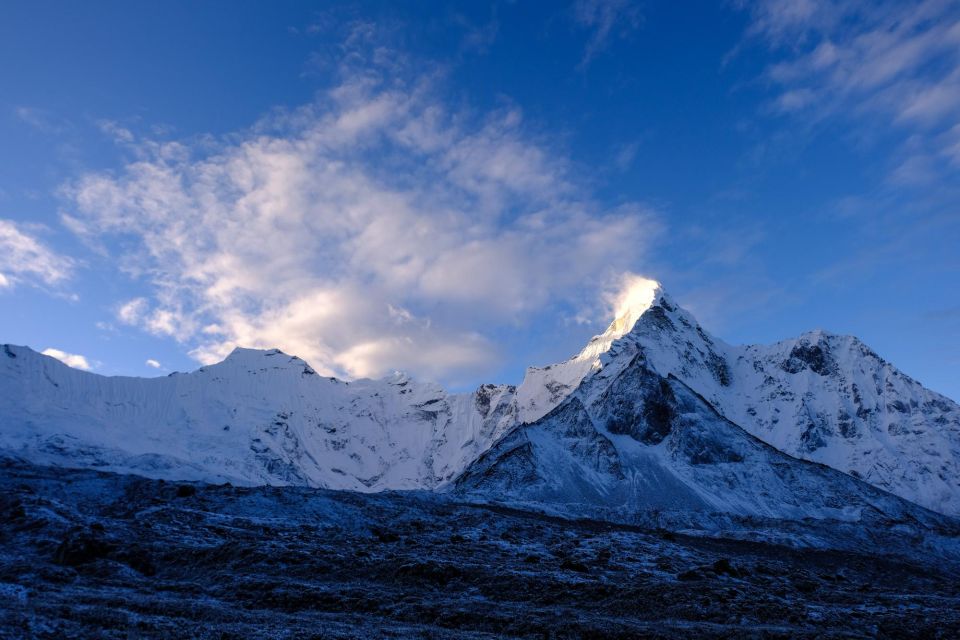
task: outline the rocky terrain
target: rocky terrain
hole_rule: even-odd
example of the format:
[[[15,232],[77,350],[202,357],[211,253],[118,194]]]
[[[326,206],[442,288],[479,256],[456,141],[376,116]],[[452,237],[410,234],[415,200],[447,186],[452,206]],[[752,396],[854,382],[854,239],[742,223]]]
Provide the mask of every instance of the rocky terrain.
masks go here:
[[[294,487],[242,487],[168,482],[87,470],[63,470],[5,458],[0,466],[0,624],[4,638],[502,638],[632,638],[636,637],[793,638],[956,637],[960,630],[960,565],[955,561],[892,551],[887,541],[863,539],[853,551],[803,544],[830,532],[829,522],[794,523],[790,544],[673,532],[652,526],[562,518],[490,504],[475,504],[426,492],[364,494]]]

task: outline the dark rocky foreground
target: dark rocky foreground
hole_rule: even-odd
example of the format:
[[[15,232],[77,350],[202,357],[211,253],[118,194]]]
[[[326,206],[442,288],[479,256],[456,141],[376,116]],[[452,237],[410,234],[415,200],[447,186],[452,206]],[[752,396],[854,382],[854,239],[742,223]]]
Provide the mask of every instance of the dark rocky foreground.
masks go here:
[[[960,633],[960,571],[955,563],[883,555],[866,548],[860,553],[795,548],[768,543],[711,539],[595,521],[571,521],[498,507],[467,505],[425,494],[359,494],[290,488],[243,488],[172,483],[91,471],[65,471],[5,459],[0,465],[0,634],[13,638],[362,638],[385,637],[445,638],[820,637],[958,637]]]

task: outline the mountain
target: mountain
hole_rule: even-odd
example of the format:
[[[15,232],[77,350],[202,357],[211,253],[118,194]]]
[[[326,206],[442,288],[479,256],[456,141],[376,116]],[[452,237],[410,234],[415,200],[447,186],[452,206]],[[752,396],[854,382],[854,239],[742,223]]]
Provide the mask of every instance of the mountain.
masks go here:
[[[362,491],[429,488],[451,478],[515,423],[512,386],[483,385],[475,393],[447,394],[438,385],[418,383],[399,373],[385,379],[348,382],[318,376],[306,362],[276,350],[237,349],[223,362],[188,373],[150,379],[102,376],[70,368],[59,361],[21,346],[0,346],[0,448],[35,461],[77,467],[96,467],[168,479],[187,479],[240,484],[293,484]]]
[[[510,503],[560,505],[564,513],[618,520],[635,513],[661,512],[666,522],[701,527],[716,523],[716,515],[782,520],[820,519],[863,523],[909,522],[935,528],[942,523],[933,513],[829,467],[794,458],[757,439],[718,413],[706,400],[674,375],[662,376],[653,369],[642,350],[628,358],[617,358],[590,376],[542,419],[516,427],[464,471],[454,484],[454,494]]]
[[[624,301],[619,305],[614,319],[604,333],[593,337],[578,354],[564,362],[543,367],[531,367],[527,369],[523,382],[517,389],[516,400],[518,419],[524,423],[533,422],[545,415],[576,389],[587,376],[601,369],[610,360],[612,348],[631,333],[638,322],[663,293],[662,287],[655,281],[642,279],[624,297]]]
[[[576,391],[581,384],[608,367],[621,367],[641,355],[645,367],[658,375],[679,381],[730,422],[790,456],[821,463],[923,506],[949,515],[960,515],[960,405],[924,387],[885,361],[856,338],[815,331],[772,345],[732,346],[706,332],[691,314],[679,307],[657,282],[642,281],[605,332],[591,340],[583,351],[564,363],[528,370],[524,383],[518,390],[519,414],[528,424],[538,420]]]
[[[652,369],[662,376],[674,376],[705,399],[718,412],[756,437],[793,456],[825,464],[926,507],[949,514],[960,514],[960,405],[924,387],[885,361],[856,338],[815,331],[772,345],[731,346],[708,334],[689,313],[682,309],[659,287],[653,300],[629,333],[617,342],[618,359],[629,358],[641,351]]]
[[[685,506],[764,515],[836,514],[847,499],[861,511],[879,500],[854,478],[936,511],[960,515],[960,407],[896,370],[855,338],[818,331],[770,346],[732,346],[710,335],[656,283],[645,280],[626,296],[610,326],[572,359],[550,366],[529,368],[521,386],[483,385],[472,393],[453,394],[399,374],[384,379],[346,382],[317,375],[306,362],[278,351],[238,349],[224,361],[192,372],[154,379],[110,378],[76,370],[24,347],[0,346],[0,449],[40,463],[107,468],[158,478],[257,484],[292,484],[361,491],[448,488],[466,491],[495,487],[513,496],[570,498],[647,507]],[[797,457],[847,474],[829,473],[818,465],[795,465]],[[514,472],[531,483],[526,489],[512,479]]]

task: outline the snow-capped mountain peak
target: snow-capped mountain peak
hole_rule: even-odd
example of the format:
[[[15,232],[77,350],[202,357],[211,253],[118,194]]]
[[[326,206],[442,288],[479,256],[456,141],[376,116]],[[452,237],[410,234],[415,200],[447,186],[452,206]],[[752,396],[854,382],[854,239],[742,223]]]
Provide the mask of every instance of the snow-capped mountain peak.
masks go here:
[[[771,345],[732,346],[708,334],[691,315],[662,294],[641,316],[630,331],[601,356],[602,366],[617,370],[639,353],[660,376],[674,376],[706,399],[722,415],[760,439],[793,456],[825,464],[929,508],[949,514],[960,514],[960,406],[949,399],[930,391],[880,357],[858,338],[818,329]]]
[[[787,454],[826,465],[929,508],[949,514],[960,514],[960,406],[904,375],[854,337],[817,330],[771,345],[732,346],[710,335],[654,281],[635,278],[614,303],[615,319],[577,354],[561,364],[529,368],[521,386],[482,385],[473,393],[450,394],[437,384],[418,382],[399,372],[380,380],[341,381],[318,375],[305,361],[277,350],[236,349],[223,361],[192,372],[151,379],[106,377],[74,369],[22,346],[0,345],[0,448],[38,462],[101,467],[173,479],[199,479],[247,484],[303,484],[353,490],[436,488],[447,484],[505,436],[523,425],[535,424],[572,396],[573,429],[561,440],[588,452],[607,448],[602,438],[594,436],[585,417],[605,416],[613,442],[625,443],[623,430],[643,439],[659,433],[659,413],[690,409],[707,423],[732,434],[731,424]],[[643,368],[643,395],[626,384]],[[720,437],[697,429],[698,437]],[[708,418],[713,410],[724,420]]]
[[[719,413],[754,436],[795,457],[825,464],[918,504],[947,514],[960,514],[960,405],[927,389],[883,359],[858,338],[818,329],[771,345],[732,346],[709,334],[657,284],[632,299],[638,303],[624,308],[606,332],[592,339],[581,353],[562,364],[530,369],[516,394],[522,423],[536,423],[576,391],[588,405],[605,392],[608,383],[639,359],[663,378],[675,377],[706,400]]]
[[[288,370],[298,375],[315,375],[316,373],[305,361],[296,356],[290,355],[278,349],[259,349],[240,347],[236,347],[224,360],[213,365],[209,365],[205,368],[216,367],[220,370],[253,371],[269,369],[275,371]]]
[[[568,395],[573,392],[587,376],[603,367],[614,344],[628,336],[634,329],[636,325],[650,309],[670,299],[661,284],[655,280],[634,276],[627,280],[618,295],[610,297],[609,301],[614,312],[614,317],[604,332],[591,338],[581,351],[566,361],[544,367],[528,367],[523,383],[516,389],[520,420],[527,423],[538,420],[555,407]]]
[[[631,332],[639,319],[654,305],[663,300],[669,300],[669,297],[661,284],[654,280],[635,276],[628,281],[621,292],[614,301],[614,318],[603,333],[593,337],[575,358],[581,360],[591,360],[608,351],[612,343]]]

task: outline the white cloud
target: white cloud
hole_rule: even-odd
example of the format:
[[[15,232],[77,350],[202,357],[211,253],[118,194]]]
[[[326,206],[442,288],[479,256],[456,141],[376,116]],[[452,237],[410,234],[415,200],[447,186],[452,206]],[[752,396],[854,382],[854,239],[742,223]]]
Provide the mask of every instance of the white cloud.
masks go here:
[[[193,318],[183,311],[175,307],[171,308],[162,306],[151,307],[151,303],[146,297],[137,297],[122,303],[116,308],[116,316],[119,321],[127,325],[138,326],[157,336],[168,336],[180,339],[184,339],[192,334],[196,328]]]
[[[145,362],[146,365],[152,368],[158,369],[162,366],[160,362],[154,359],[147,359]]]
[[[49,110],[26,106],[19,106],[14,109],[14,113],[18,119],[33,128],[42,133],[52,135],[59,135],[70,129],[70,124],[65,120]]]
[[[494,17],[484,24],[478,25],[473,24],[463,16],[458,15],[453,17],[453,23],[465,30],[460,47],[462,51],[472,51],[482,54],[487,52],[496,40],[499,30],[499,23],[496,18],[494,12]]]
[[[605,328],[613,320],[620,330],[629,330],[642,312],[647,309],[654,299],[656,291],[662,286],[658,281],[628,271],[610,275],[599,290],[599,304],[582,308],[571,320],[579,324],[587,324]]]
[[[10,288],[20,282],[25,282],[29,284],[57,285],[62,283],[70,276],[74,266],[73,260],[57,253],[25,230],[23,226],[9,220],[0,219],[0,287]]]
[[[619,279],[619,286],[615,291],[611,291],[606,297],[613,318],[620,318],[635,312],[641,312],[649,307],[652,303],[660,286],[660,282],[629,272],[622,275]]]
[[[92,367],[86,358],[81,355],[68,353],[58,349],[52,348],[42,350],[42,354],[55,358],[61,361],[71,367],[84,370],[90,370]]]
[[[212,146],[135,140],[137,158],[117,174],[88,174],[64,190],[71,201],[67,224],[90,240],[138,239],[123,263],[150,280],[154,293],[119,305],[118,319],[187,344],[195,358],[205,363],[225,356],[234,346],[277,347],[305,358],[319,370],[336,375],[371,376],[402,368],[434,379],[491,366],[497,355],[485,335],[498,326],[515,323],[558,303],[595,295],[604,279],[640,260],[657,225],[651,213],[635,202],[605,211],[578,180],[571,160],[548,138],[532,134],[518,109],[508,107],[485,115],[448,108],[434,76],[409,73],[401,55],[362,46],[344,57],[343,81],[311,105],[277,114]]]
[[[809,108],[837,110],[853,107],[858,111],[880,111],[902,120],[911,120],[930,124],[953,113],[960,104],[957,64],[960,59],[960,12],[955,4],[927,0],[913,3],[861,3],[805,2],[807,8],[794,20],[782,19],[775,27],[765,26],[761,17],[756,26],[774,39],[783,37],[785,32],[793,33],[793,40],[785,58],[769,70],[770,78],[787,89],[784,95],[805,96],[801,99],[780,100],[785,111]]]
[[[639,149],[639,142],[633,142],[621,145],[614,155],[614,166],[621,171],[627,171],[633,163]]]
[[[117,310],[116,316],[121,322],[131,325],[135,325],[139,323],[144,315],[149,304],[146,298],[138,297],[121,304]]]
[[[879,131],[900,130],[906,141],[891,180],[904,185],[904,164],[910,171],[934,157],[949,155],[942,134],[960,119],[960,3],[944,0],[836,2],[832,0],[767,0],[742,3],[752,12],[751,34],[774,49],[780,59],[768,68],[765,76],[779,91],[772,105],[778,112],[805,115],[815,121],[837,117],[862,126],[872,135]]]
[[[134,142],[134,136],[131,131],[114,121],[108,120],[100,120],[97,124],[101,131],[119,144],[129,144]]]

